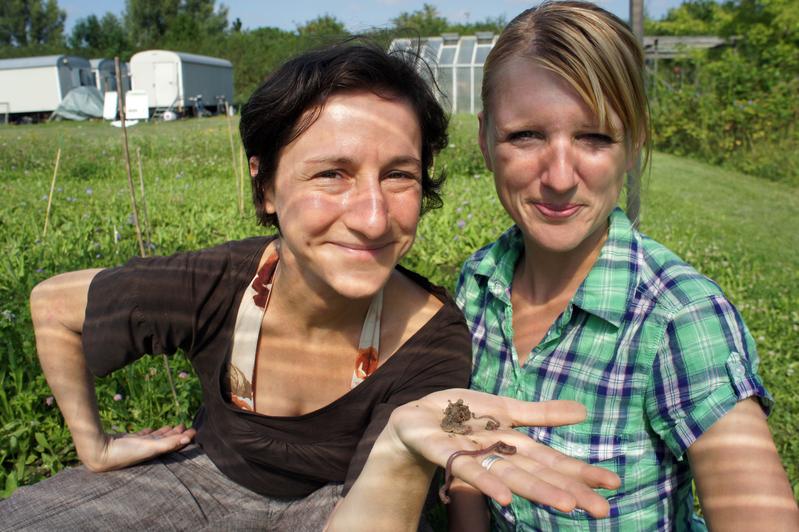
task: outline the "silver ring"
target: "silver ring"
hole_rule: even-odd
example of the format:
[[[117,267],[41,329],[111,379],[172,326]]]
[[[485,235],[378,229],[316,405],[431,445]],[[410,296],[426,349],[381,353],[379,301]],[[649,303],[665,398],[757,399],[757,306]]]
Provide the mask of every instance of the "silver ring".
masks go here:
[[[480,465],[488,471],[490,471],[491,467],[498,461],[505,459],[503,457],[496,454],[491,454],[482,459]]]

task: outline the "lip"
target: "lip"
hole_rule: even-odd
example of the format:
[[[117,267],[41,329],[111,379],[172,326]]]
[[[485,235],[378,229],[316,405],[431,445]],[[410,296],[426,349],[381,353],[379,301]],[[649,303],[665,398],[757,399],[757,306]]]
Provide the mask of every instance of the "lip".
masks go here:
[[[583,206],[582,204],[566,203],[533,202],[533,204],[540,213],[547,218],[561,220],[571,217],[577,213]]]
[[[355,257],[366,258],[375,257],[388,247],[390,246],[391,242],[383,243],[370,243],[366,244],[362,243],[335,242],[331,242],[331,244],[341,249],[345,252]]]

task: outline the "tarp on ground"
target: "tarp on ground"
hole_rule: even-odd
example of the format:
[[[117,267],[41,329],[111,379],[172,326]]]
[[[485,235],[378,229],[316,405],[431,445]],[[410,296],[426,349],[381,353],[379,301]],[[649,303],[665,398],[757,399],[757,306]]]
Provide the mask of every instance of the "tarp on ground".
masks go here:
[[[80,86],[68,92],[51,116],[50,120],[61,118],[71,120],[85,120],[88,118],[102,118],[103,114],[103,97],[97,88],[90,86]]]

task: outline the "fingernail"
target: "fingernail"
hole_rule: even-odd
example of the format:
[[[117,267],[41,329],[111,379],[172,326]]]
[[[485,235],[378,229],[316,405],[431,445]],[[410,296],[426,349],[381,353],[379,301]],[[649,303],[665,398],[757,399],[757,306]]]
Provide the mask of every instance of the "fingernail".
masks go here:
[[[182,438],[180,440],[181,445],[182,444],[188,444],[190,441],[190,439],[186,437]]]

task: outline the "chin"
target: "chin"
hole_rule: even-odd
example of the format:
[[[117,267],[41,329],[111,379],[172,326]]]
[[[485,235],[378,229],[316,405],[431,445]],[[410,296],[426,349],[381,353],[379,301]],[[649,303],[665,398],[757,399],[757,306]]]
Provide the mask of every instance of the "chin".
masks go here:
[[[337,293],[343,297],[355,300],[370,298],[374,296],[387,282],[391,271],[385,272],[365,274],[358,274],[354,272],[337,276],[336,279],[330,279],[330,287]]]

